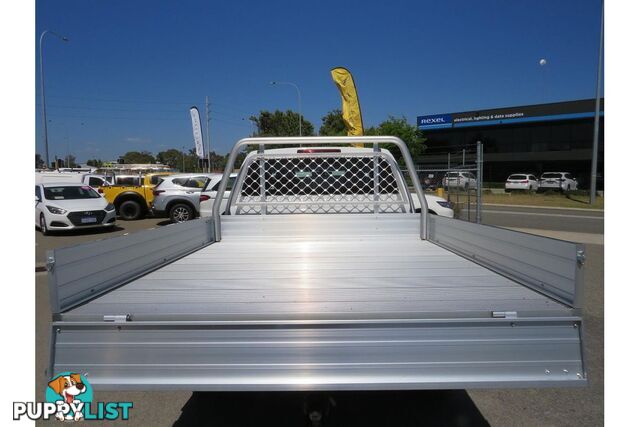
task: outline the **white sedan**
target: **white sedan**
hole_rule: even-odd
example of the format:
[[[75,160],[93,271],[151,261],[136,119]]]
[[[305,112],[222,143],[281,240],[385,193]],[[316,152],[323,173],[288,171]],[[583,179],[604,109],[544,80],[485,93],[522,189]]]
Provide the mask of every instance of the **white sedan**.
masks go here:
[[[426,199],[429,211],[429,213],[437,215],[446,217],[453,218],[454,216],[453,204],[445,199],[440,197],[429,194],[425,194]],[[418,197],[414,192],[411,195],[415,209],[420,209],[420,203]]]
[[[45,235],[54,230],[68,230],[88,228],[106,228],[116,226],[116,216],[115,207],[91,187],[87,185],[74,183],[47,183],[35,185],[35,223]]]
[[[505,183],[505,191],[509,192],[513,190],[532,191],[537,191],[538,187],[538,180],[534,175],[525,173],[519,173],[517,174],[513,174],[508,177]]]

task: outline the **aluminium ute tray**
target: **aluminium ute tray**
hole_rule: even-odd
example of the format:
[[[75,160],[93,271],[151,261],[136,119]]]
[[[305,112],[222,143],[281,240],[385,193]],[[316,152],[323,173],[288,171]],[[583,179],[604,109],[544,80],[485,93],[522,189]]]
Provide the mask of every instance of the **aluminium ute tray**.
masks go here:
[[[93,387],[102,390],[363,390],[586,385],[581,343],[582,322],[568,307],[419,237],[419,215],[405,214],[377,215],[222,216],[222,241],[210,245],[67,312],[53,324],[51,370],[87,372]],[[517,318],[492,318],[492,312],[517,312]],[[129,314],[129,322],[105,322],[103,317],[124,319]]]
[[[378,217],[355,215],[308,216],[304,215],[268,216],[223,216],[223,240],[197,251],[66,313],[64,317],[100,318],[105,315],[129,314],[137,320],[176,318],[204,318],[211,320],[371,319],[394,317],[413,318],[432,317],[439,313],[457,313],[461,316],[484,316],[493,311],[516,311],[520,315],[546,312],[550,315],[570,312],[568,307],[419,237],[418,216],[385,214]]]

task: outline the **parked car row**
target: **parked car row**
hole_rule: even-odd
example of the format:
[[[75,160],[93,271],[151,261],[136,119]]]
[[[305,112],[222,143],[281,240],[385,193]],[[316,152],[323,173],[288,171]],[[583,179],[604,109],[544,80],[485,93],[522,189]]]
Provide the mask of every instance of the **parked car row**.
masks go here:
[[[222,174],[180,174],[167,177],[155,187],[153,192],[154,198],[151,209],[154,216],[167,218],[174,222],[184,222],[200,216],[210,216],[214,198],[217,193]],[[228,198],[237,174],[232,174],[223,198]]]
[[[518,173],[510,175],[505,182],[505,191],[508,192],[516,190],[523,191],[535,191],[558,190],[562,192],[574,190],[578,189],[578,181],[568,172],[546,172],[541,175],[539,179],[530,173]]]
[[[83,228],[102,228],[116,226],[116,216],[124,220],[133,220],[145,216],[150,212],[157,218],[168,218],[171,222],[178,223],[194,219],[201,216],[206,217],[211,216],[214,201],[222,176],[218,173],[193,173],[173,174],[164,172],[142,175],[120,176],[112,177],[111,182],[104,177],[89,174],[39,173],[36,177],[36,226],[45,234],[55,230],[71,230]],[[453,217],[453,206],[446,199],[426,194],[431,214]],[[232,173],[223,197],[228,199],[237,175]],[[475,185],[475,178],[468,180],[469,185]],[[416,204],[416,195],[412,194],[412,202]]]

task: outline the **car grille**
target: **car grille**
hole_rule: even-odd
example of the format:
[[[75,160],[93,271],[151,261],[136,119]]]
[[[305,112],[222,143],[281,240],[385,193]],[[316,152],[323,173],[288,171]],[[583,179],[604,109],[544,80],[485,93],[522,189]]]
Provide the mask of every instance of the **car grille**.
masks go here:
[[[77,226],[96,224],[101,224],[106,214],[106,212],[102,210],[96,210],[94,211],[84,211],[72,212],[67,215],[67,217],[71,222],[73,224]],[[96,217],[97,221],[94,223],[86,223],[86,224],[81,221],[83,217]]]

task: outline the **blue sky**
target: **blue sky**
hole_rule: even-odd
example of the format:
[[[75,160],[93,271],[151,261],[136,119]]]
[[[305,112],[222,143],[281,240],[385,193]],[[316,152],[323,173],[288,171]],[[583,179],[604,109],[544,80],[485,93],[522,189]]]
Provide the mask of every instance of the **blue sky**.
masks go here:
[[[108,161],[129,150],[157,152],[169,148],[193,147],[188,108],[195,103],[203,110],[205,94],[212,98],[212,150],[226,153],[236,140],[249,135],[253,129],[247,117],[262,110],[297,109],[296,91],[290,86],[269,86],[270,80],[293,81],[301,88],[303,115],[319,129],[322,115],[342,104],[330,76],[330,68],[343,65],[352,71],[358,88],[365,127],[377,124],[390,115],[407,117],[412,124],[418,115],[589,98],[594,98],[600,16],[600,0],[550,1],[394,1],[382,2],[314,1],[157,1],[37,0],[36,5],[36,44],[43,29],[51,29],[70,38],[69,44],[47,35],[44,43],[50,155],[64,156],[68,148],[80,161],[96,157]],[[39,86],[36,90],[36,151],[43,154]],[[548,60],[544,68],[537,63],[542,57]],[[35,70],[35,85],[40,74]]]

